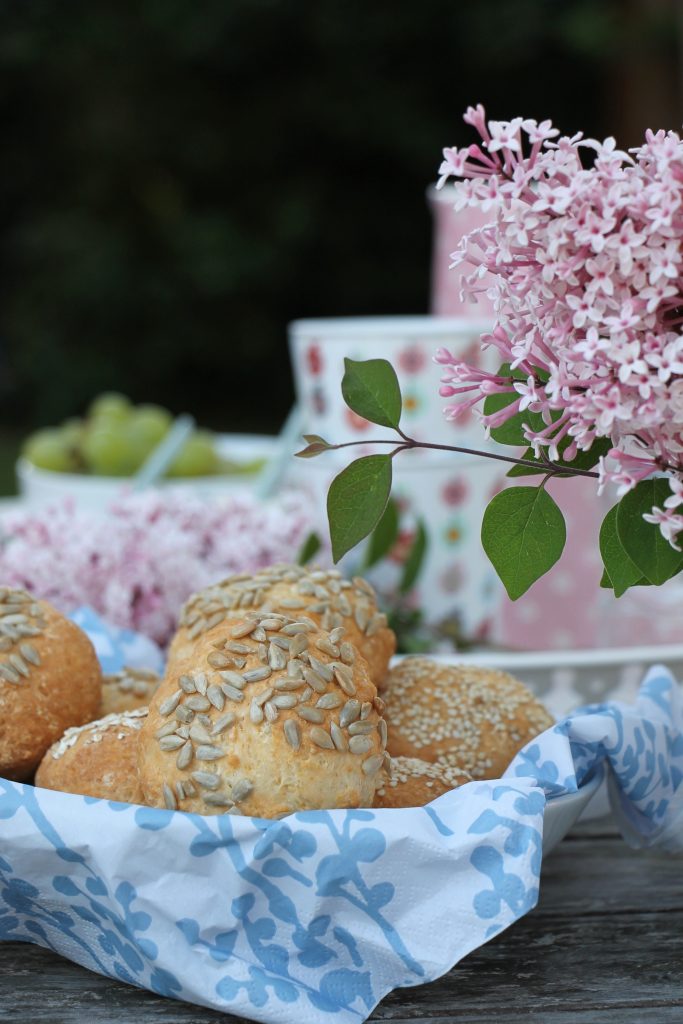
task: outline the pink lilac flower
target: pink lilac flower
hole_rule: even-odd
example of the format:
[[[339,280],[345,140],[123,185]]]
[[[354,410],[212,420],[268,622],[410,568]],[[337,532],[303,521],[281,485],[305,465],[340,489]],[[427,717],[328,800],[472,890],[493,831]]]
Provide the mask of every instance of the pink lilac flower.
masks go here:
[[[513,400],[501,411],[480,417],[489,431],[519,412],[540,413],[545,429],[525,428],[525,436],[534,449],[557,461],[561,438],[571,438],[563,457],[568,459],[606,437],[613,445],[609,459],[600,461],[600,487],[613,482],[621,495],[655,472],[669,474],[675,504],[652,510],[650,519],[674,545],[683,520],[671,510],[683,502],[677,488],[683,472],[683,144],[676,132],[646,132],[644,144],[629,153],[619,150],[614,139],[598,140],[561,137],[549,121],[487,121],[483,106],[468,109],[464,119],[481,135],[481,144],[444,150],[438,186],[456,177],[456,209],[474,205],[490,212],[490,222],[466,236],[452,257],[452,266],[461,270],[462,297],[475,302],[485,274],[498,321],[482,343],[493,347],[512,370],[497,374],[486,373],[442,348],[435,356],[443,371],[440,395],[451,400],[444,411],[450,420],[477,407],[490,393],[508,393]]]
[[[193,592],[234,573],[250,572],[276,562],[291,561],[314,526],[305,498],[291,492],[265,504],[245,493],[210,502],[170,492],[152,493],[119,498],[106,513],[83,512],[69,502],[36,511],[12,513],[3,518],[0,548],[0,578],[7,584],[24,587],[67,613],[82,605],[90,605],[113,624],[137,630],[165,645],[175,631],[181,606]]]

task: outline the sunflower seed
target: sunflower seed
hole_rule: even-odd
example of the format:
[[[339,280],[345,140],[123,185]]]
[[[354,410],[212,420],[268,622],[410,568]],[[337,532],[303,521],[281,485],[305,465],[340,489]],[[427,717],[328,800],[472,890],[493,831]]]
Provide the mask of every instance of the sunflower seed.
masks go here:
[[[372,702],[362,702],[361,708],[360,717],[362,721],[366,720],[370,714],[372,709]]]
[[[349,739],[349,748],[353,754],[364,754],[370,752],[374,746],[373,741],[370,737],[354,735]]]
[[[207,689],[207,697],[210,702],[216,709],[220,711],[223,709],[225,702],[225,697],[220,687],[214,684],[210,684]]]
[[[287,664],[287,673],[289,678],[303,678],[304,665],[299,659],[290,659]]]
[[[375,727],[374,723],[361,720],[351,723],[348,728],[349,735],[368,735],[374,731]]]
[[[362,769],[365,774],[375,774],[381,767],[384,760],[384,755],[374,755],[362,762]]]
[[[178,707],[175,712],[175,718],[182,723],[189,723],[193,721],[194,717],[194,711],[186,706],[181,704]]]
[[[175,719],[167,722],[162,726],[155,732],[155,737],[160,740],[163,736],[167,736],[173,734],[176,729],[176,724]]]
[[[195,771],[191,773],[191,778],[202,787],[208,789],[213,790],[217,789],[221,782],[220,776],[204,771]]]
[[[304,633],[300,633],[292,638],[292,639],[289,643],[289,655],[293,658],[298,656],[308,649],[309,643],[308,636]]]
[[[195,672],[193,677],[197,691],[202,695],[205,696],[207,691],[208,681],[206,673],[202,672]]]
[[[183,746],[185,741],[182,737],[173,734],[171,735],[163,736],[158,741],[159,748],[163,751],[171,751],[176,750]]]
[[[193,679],[186,675],[181,675],[178,680],[179,685],[185,693],[189,693],[188,694],[196,692],[196,687],[195,683]]]
[[[270,677],[272,671],[269,667],[265,666],[260,668],[254,669],[247,672],[243,673],[244,680],[248,683],[261,681]]]
[[[176,728],[175,735],[180,736],[183,740],[187,740],[189,737],[190,725],[184,724]]]
[[[378,725],[378,730],[382,747],[385,748],[387,743],[388,735],[387,723],[384,719],[380,719]]]
[[[248,779],[242,779],[233,785],[232,790],[232,798],[235,803],[238,803],[248,797],[253,792],[253,783]]]
[[[356,652],[352,644],[348,642],[345,642],[340,645],[340,657],[343,662],[350,665],[355,662]]]
[[[229,808],[233,806],[233,801],[227,794],[219,793],[208,793],[203,796],[203,801],[208,805]]]
[[[207,697],[203,696],[200,694],[196,694],[191,696],[185,701],[185,705],[195,711],[207,711],[211,706],[211,704]]]
[[[279,606],[288,610],[298,610],[306,607],[306,602],[298,598],[285,598],[278,602]]]
[[[222,683],[221,688],[226,697],[233,701],[238,702],[242,701],[244,698],[243,692],[235,687],[226,683]]]
[[[259,724],[264,720],[264,713],[261,707],[254,698],[252,699],[250,707],[249,716],[252,723]]]
[[[297,714],[306,721],[318,724],[324,722],[325,717],[322,711],[318,709],[305,706],[299,706],[297,709]]]
[[[226,649],[233,653],[239,654],[243,654],[247,655],[251,653],[252,649],[251,647],[245,644],[232,641],[227,643]]]
[[[316,648],[329,655],[337,659],[340,655],[340,651],[338,646],[331,642],[327,638],[323,637],[318,639],[315,644]]]
[[[386,616],[382,613],[377,613],[372,616],[365,630],[366,637],[372,637],[381,629],[385,627],[387,623]]]
[[[176,765],[179,770],[182,770],[188,767],[193,758],[194,750],[192,743],[188,740],[178,752],[176,759]]]
[[[185,799],[185,789],[182,782],[177,781],[174,786],[175,793],[179,802]]]
[[[352,699],[346,702],[340,714],[339,723],[342,728],[348,727],[353,722],[358,719],[360,712],[360,702],[356,700]]]
[[[266,719],[270,722],[274,722],[278,719],[279,715],[278,709],[272,701],[267,701],[264,706],[264,711]]]
[[[310,737],[313,743],[320,748],[329,749],[335,749],[334,743],[329,733],[318,725],[314,725],[310,731]]]
[[[267,654],[267,660],[271,669],[276,670],[285,669],[287,662],[287,657],[282,649],[271,643],[269,646]]]
[[[264,703],[270,699],[273,693],[273,687],[268,687],[259,694],[253,698],[256,703],[260,706],[263,706]]]
[[[21,682],[21,678],[17,672],[9,665],[5,663],[0,663],[0,673],[5,679],[7,681],[11,683],[18,684]]]
[[[21,643],[19,649],[22,655],[28,662],[36,666],[40,666],[41,662],[39,652],[31,644],[25,643]]]
[[[211,735],[213,736],[220,735],[234,724],[236,720],[236,716],[234,714],[229,712],[216,720],[211,730]]]
[[[338,707],[342,704],[342,699],[337,693],[326,693],[320,697],[316,703],[316,708],[327,709],[334,709]]]
[[[213,651],[207,656],[207,661],[210,666],[218,669],[225,668],[231,664],[231,658],[219,651]]]
[[[211,744],[211,737],[208,732],[206,727],[199,722],[195,722],[190,728],[189,733],[189,738],[200,744]]]
[[[165,717],[175,711],[183,695],[183,691],[179,689],[159,705],[159,714]],[[0,673],[3,667],[0,663]]]
[[[252,634],[257,627],[257,621],[245,621],[238,624],[230,630],[230,634],[233,639],[238,639],[248,635]]]
[[[334,670],[334,675],[336,680],[343,691],[350,696],[354,696],[356,692],[356,688],[351,675],[350,671],[347,666],[341,666],[335,663]]]
[[[304,705],[310,698],[313,694],[313,690],[310,686],[306,685],[304,689],[299,695],[299,702]]]
[[[272,698],[272,704],[279,709],[290,709],[296,706],[297,702],[297,697],[290,694],[278,694]]]
[[[313,670],[306,668],[304,671],[304,679],[317,693],[322,694],[327,691],[327,685],[324,679]]]
[[[299,727],[294,719],[287,719],[284,723],[283,727],[286,740],[294,750],[299,750],[301,739]]]
[[[239,689],[243,689],[246,685],[246,679],[240,674],[233,671],[221,671],[219,674],[222,680],[230,685]]]
[[[170,787],[164,783],[162,788],[165,805],[168,810],[177,810],[177,803],[175,795]]]
[[[365,605],[357,605],[354,611],[354,619],[360,631],[364,633],[370,619],[370,613],[368,609]]]
[[[340,727],[333,721],[330,726],[330,731],[333,742],[336,749],[343,752],[348,749],[347,741]]]
[[[332,681],[334,675],[333,670],[333,666],[323,662],[311,655],[310,658],[310,662],[311,668],[321,676],[328,683]]]
[[[199,760],[206,761],[211,761],[224,757],[224,751],[212,745],[201,745],[197,747],[196,756]]]
[[[280,629],[283,624],[283,619],[271,617],[262,619],[259,624],[261,628],[271,631]]]
[[[289,651],[290,641],[287,637],[278,636],[274,636],[269,638],[271,645],[276,646],[280,649],[285,651]]]
[[[286,677],[282,677],[273,684],[273,688],[278,691],[295,691],[301,689],[304,684],[304,679],[290,679]]]

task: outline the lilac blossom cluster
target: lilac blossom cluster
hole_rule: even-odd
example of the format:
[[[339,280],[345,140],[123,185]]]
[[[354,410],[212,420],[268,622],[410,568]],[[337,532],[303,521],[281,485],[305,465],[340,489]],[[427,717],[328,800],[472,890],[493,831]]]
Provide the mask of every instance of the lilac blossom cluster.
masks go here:
[[[106,513],[82,511],[69,501],[43,510],[10,513],[3,518],[0,552],[0,575],[5,583],[23,587],[67,613],[82,605],[89,605],[115,625],[134,629],[165,645],[175,631],[181,606],[191,593],[230,574],[254,571],[273,563],[292,560],[313,528],[309,505],[301,495],[284,493],[278,498],[263,504],[246,493],[208,502],[169,491],[119,498]]]
[[[496,327],[481,340],[497,350],[512,372],[495,374],[463,363],[445,349],[439,350],[436,360],[445,367],[440,395],[456,400],[444,411],[453,420],[491,394],[504,393],[516,396],[503,410],[481,417],[489,431],[519,412],[540,412],[544,426],[535,430],[525,423],[525,435],[538,456],[568,462],[600,438],[608,438],[614,447],[600,462],[601,485],[615,483],[621,496],[652,473],[669,474],[672,496],[645,518],[656,523],[672,545],[683,528],[683,142],[676,132],[647,132],[643,146],[628,152],[620,151],[611,137],[602,142],[581,137],[562,137],[548,120],[487,121],[483,107],[469,108],[463,119],[480,133],[482,143],[444,150],[439,186],[456,177],[456,209],[474,205],[490,213],[490,223],[465,237],[451,259],[463,271],[462,294],[472,299],[485,290],[496,306]]]

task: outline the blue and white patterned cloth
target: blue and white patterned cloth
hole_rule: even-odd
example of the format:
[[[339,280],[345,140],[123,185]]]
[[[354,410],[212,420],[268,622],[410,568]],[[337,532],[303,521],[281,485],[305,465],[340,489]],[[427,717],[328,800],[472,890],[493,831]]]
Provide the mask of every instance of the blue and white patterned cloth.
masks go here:
[[[440,977],[458,961],[534,907],[538,897],[545,798],[573,792],[601,762],[610,765],[617,816],[633,843],[680,845],[683,762],[683,711],[679,687],[664,668],[650,671],[634,708],[611,702],[582,709],[538,737],[519,754],[501,780],[468,784],[419,809],[307,812],[277,822],[225,816],[210,817],[123,805],[38,789],[0,779],[0,939],[36,942],[96,971],[177,998],[265,1022],[361,1022],[393,988],[417,985]]]

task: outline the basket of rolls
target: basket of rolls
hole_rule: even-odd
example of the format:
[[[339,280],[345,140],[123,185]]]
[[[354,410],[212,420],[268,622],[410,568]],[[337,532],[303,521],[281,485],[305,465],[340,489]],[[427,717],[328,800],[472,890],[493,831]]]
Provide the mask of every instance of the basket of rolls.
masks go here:
[[[394,660],[395,638],[370,586],[363,578],[346,579],[336,570],[277,565],[248,576],[233,576],[189,598],[182,611],[163,677],[136,668],[103,677],[89,636],[57,611],[21,589],[0,589],[0,938],[39,942],[99,972],[172,996],[262,1021],[363,1020],[389,989],[429,981],[531,908],[537,900],[546,794],[539,772],[552,761],[552,743],[564,743],[559,759],[572,757],[568,738],[526,686],[505,672],[437,663],[423,656]],[[571,785],[591,782],[585,764]]]

